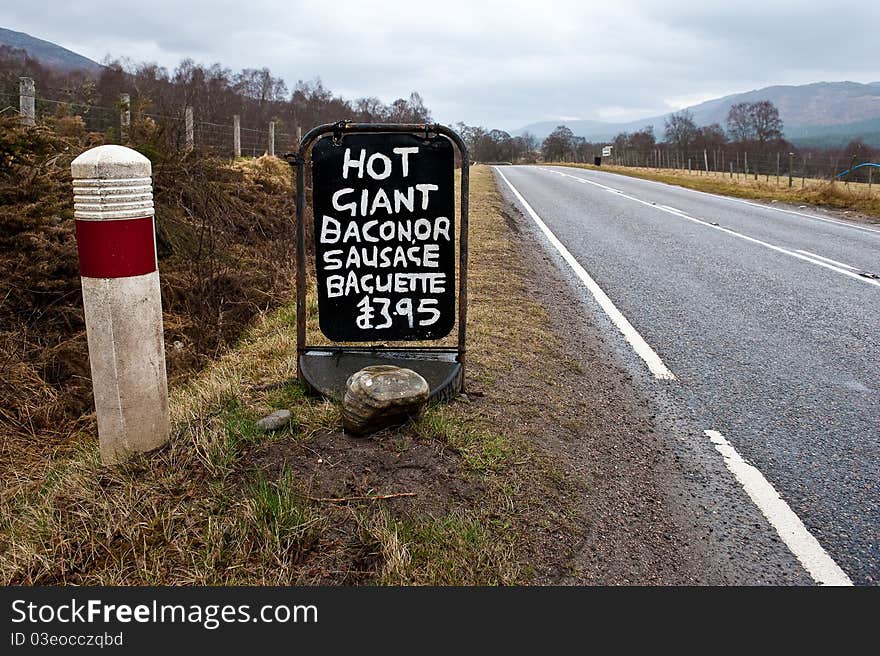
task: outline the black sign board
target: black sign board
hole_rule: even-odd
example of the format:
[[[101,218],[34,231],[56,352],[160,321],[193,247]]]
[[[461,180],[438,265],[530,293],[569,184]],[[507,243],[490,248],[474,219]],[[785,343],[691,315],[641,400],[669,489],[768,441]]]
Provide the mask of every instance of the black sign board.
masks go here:
[[[366,133],[329,136],[317,140],[312,150],[313,212],[320,329],[332,341],[434,340],[449,334],[455,322],[455,233],[454,162],[452,143],[446,137],[398,133]]]

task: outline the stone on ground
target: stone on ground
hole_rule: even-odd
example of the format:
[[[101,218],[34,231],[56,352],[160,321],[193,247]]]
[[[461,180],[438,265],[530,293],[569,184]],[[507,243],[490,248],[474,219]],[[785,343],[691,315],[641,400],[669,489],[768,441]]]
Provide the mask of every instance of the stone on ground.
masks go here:
[[[271,432],[283,429],[290,425],[293,413],[289,410],[278,410],[259,420],[255,423],[255,427],[262,432]]]
[[[356,435],[367,435],[389,427],[398,425],[421,413],[429,397],[429,386],[423,377],[416,372],[409,369],[388,365],[376,365],[367,367],[353,374],[347,381],[343,404],[343,422],[345,430]]]

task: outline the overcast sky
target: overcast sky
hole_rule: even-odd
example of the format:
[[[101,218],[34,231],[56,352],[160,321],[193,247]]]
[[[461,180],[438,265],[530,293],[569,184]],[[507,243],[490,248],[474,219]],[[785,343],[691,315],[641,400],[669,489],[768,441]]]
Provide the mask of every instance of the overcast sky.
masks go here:
[[[664,1],[609,0],[502,2],[443,0],[438,2],[247,0],[237,1],[137,0],[46,0],[39,2],[4,2],[0,7],[0,26],[52,41],[100,62],[107,55],[154,62],[172,69],[185,56],[206,64],[217,61],[234,70],[267,66],[292,87],[297,80],[320,77],[328,88],[350,99],[371,94],[388,101],[419,90],[437,120],[512,129],[540,120],[592,119],[626,121],[656,115],[719,96],[772,85],[847,80],[868,82],[880,79],[876,49],[880,24],[880,3],[875,0],[816,2],[786,0]]]

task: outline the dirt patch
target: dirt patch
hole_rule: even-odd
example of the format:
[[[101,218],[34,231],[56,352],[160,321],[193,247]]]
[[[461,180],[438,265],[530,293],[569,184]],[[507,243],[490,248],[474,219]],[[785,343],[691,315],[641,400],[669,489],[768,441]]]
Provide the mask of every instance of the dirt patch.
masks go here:
[[[458,455],[438,444],[420,441],[405,432],[386,432],[366,438],[359,438],[337,431],[325,431],[317,434],[307,441],[296,440],[272,443],[249,454],[253,467],[261,470],[270,478],[278,480],[286,470],[299,481],[306,495],[315,499],[341,499],[323,503],[344,503],[361,501],[368,497],[393,496],[383,500],[392,511],[414,514],[422,513],[438,517],[446,515],[462,503],[471,503],[485,494],[485,486],[467,472]]]

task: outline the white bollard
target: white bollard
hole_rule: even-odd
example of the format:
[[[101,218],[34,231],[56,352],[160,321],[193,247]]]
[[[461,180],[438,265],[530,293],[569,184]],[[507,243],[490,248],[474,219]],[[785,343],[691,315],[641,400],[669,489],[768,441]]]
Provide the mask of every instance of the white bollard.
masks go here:
[[[150,161],[139,153],[123,146],[107,145],[87,150],[71,163],[74,194],[74,210],[88,345],[102,461],[106,464],[121,462],[136,453],[152,451],[168,442],[169,416],[161,300],[155,238],[155,224]]]
[[[33,79],[28,77],[20,77],[20,111],[22,122],[26,125],[31,126],[35,126],[35,84]]]
[[[234,158],[240,158],[241,156],[240,120],[240,115],[233,115],[233,144]]]

